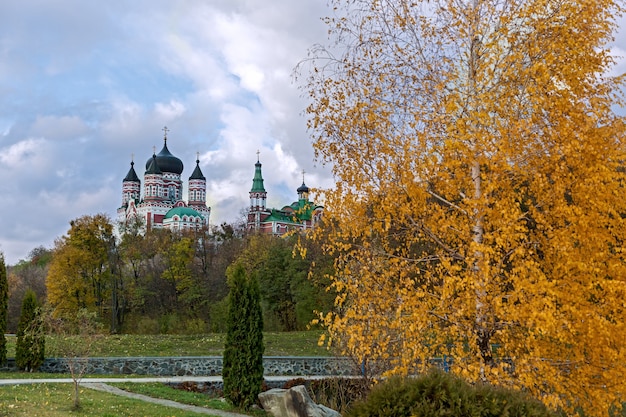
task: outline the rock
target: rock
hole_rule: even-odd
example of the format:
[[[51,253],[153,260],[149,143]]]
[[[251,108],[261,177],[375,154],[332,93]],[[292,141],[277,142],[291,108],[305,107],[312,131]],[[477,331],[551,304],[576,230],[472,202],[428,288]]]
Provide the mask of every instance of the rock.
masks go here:
[[[340,413],[325,406],[316,404],[310,397],[305,386],[300,385],[287,389],[273,389],[259,394],[259,399],[265,411],[269,412],[275,417],[341,417]]]

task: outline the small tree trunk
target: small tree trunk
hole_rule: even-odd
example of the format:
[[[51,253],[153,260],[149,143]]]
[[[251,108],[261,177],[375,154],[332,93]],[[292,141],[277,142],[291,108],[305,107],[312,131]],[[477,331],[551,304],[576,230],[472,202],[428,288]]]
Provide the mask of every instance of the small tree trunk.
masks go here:
[[[80,384],[78,379],[74,379],[74,388],[73,409],[75,410],[79,410],[80,408],[80,392],[79,388]]]

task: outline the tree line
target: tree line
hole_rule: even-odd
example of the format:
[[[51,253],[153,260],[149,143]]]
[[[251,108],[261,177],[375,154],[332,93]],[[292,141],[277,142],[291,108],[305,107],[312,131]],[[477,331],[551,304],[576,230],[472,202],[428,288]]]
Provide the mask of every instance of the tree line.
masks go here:
[[[288,331],[305,329],[317,312],[329,308],[333,302],[333,295],[326,291],[326,276],[332,266],[332,258],[323,254],[319,245],[299,235],[280,237],[247,233],[244,227],[228,224],[191,231],[173,232],[162,229],[142,232],[141,223],[121,225],[117,236],[113,222],[104,214],[82,216],[71,221],[68,232],[56,240],[52,250],[40,247],[33,250],[27,259],[8,269],[8,285],[9,289],[7,330],[16,332],[22,300],[27,290],[31,289],[42,303],[48,303],[55,317],[70,318],[85,309],[92,311],[111,333],[190,333],[221,332],[226,330],[229,289],[226,276],[227,267],[238,260],[258,278],[266,331]],[[308,248],[306,260],[295,249],[298,242]]]

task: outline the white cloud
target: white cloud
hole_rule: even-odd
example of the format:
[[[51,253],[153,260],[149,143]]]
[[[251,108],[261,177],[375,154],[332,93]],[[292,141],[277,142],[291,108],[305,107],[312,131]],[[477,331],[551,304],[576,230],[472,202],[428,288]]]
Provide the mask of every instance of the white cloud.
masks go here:
[[[16,143],[6,148],[0,149],[0,163],[6,168],[12,169],[19,168],[26,166],[36,165],[42,161],[44,148],[46,141],[40,138],[30,138]]]

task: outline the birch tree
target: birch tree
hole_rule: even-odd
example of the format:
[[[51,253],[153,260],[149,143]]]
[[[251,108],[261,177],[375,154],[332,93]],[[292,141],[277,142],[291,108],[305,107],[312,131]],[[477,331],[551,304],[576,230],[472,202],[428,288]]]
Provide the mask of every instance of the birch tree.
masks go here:
[[[332,341],[363,363],[385,364],[386,374],[405,374],[427,368],[430,357],[452,357],[452,371],[467,378],[525,389],[553,408],[582,408],[587,415],[606,415],[610,407],[626,400],[625,281],[624,119],[613,112],[624,103],[619,91],[624,79],[608,76],[614,61],[608,46],[623,3],[609,0],[330,0],[334,15],[326,19],[332,43],[328,47],[316,46],[298,70],[309,69],[303,85],[311,100],[307,111],[317,159],[332,166],[337,185],[322,192],[325,202],[326,250],[338,256],[331,285],[338,294],[334,311],[319,318],[328,328]]]

